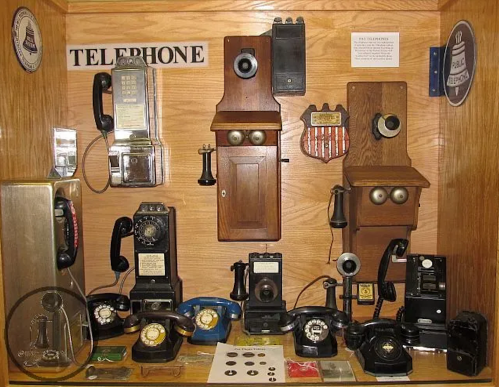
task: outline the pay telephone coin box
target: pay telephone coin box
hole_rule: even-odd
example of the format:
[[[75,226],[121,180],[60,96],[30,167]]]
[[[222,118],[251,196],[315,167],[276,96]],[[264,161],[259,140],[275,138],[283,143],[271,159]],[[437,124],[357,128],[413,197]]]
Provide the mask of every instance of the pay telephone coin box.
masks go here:
[[[163,157],[163,150],[158,134],[156,104],[156,81],[155,70],[147,66],[142,57],[118,57],[116,67],[112,69],[111,81],[106,73],[100,73],[95,76],[102,81],[94,81],[94,113],[98,129],[102,131],[114,131],[115,140],[109,150],[110,184],[114,187],[149,187],[163,184],[164,180]],[[103,114],[102,99],[102,92],[112,86],[114,118]]]
[[[131,309],[134,314],[140,311],[156,311],[175,310],[182,300],[182,281],[179,277],[177,270],[176,225],[175,208],[166,206],[162,203],[147,203],[143,202],[133,217],[136,284],[130,293]]]
[[[280,137],[281,125],[280,106],[272,95],[272,61],[271,36],[233,36],[224,38],[224,95],[217,107],[217,111],[210,129],[216,133],[218,196],[218,240],[223,241],[275,241],[280,239],[281,235],[280,219],[281,215],[280,190]]]

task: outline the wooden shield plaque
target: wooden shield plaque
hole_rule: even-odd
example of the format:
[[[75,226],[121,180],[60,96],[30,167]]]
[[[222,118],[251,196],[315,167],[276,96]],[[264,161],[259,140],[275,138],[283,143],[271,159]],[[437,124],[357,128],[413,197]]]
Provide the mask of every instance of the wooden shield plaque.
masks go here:
[[[342,105],[337,105],[335,110],[330,110],[329,105],[324,102],[322,110],[318,111],[315,105],[310,105],[300,118],[304,123],[305,127],[301,137],[300,144],[302,152],[306,155],[320,160],[326,163],[335,158],[341,157],[346,154],[349,148],[349,138],[347,130],[347,121],[349,117],[347,112]]]

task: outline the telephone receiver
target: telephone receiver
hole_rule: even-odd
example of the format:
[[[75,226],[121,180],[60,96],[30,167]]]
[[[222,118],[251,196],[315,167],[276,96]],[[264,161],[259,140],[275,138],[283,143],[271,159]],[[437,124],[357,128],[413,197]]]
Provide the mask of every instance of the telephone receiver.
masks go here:
[[[60,270],[71,267],[75,262],[77,256],[79,241],[78,222],[77,224],[76,212],[74,207],[72,201],[62,197],[57,196],[54,203],[55,213],[55,218],[64,218],[64,234],[65,246],[59,247],[56,258],[58,270]]]
[[[346,190],[345,188],[339,185],[336,185],[331,189],[331,193],[334,197],[334,211],[329,223],[332,228],[345,228],[348,224],[344,212],[344,207],[343,203],[344,199],[344,194]]]
[[[179,305],[177,309],[178,313],[182,314],[190,318],[194,321],[196,328],[194,334],[187,340],[193,344],[215,345],[219,342],[226,342],[231,329],[231,321],[239,319],[241,315],[241,306],[237,303],[226,299],[215,297],[198,297],[184,302]]]
[[[111,133],[114,129],[114,120],[112,116],[104,114],[103,105],[103,98],[102,96],[104,92],[110,93],[108,92],[112,84],[112,79],[110,74],[103,72],[95,74],[94,78],[93,87],[93,109],[95,122],[98,129],[102,132]]]
[[[345,313],[336,309],[319,306],[307,306],[294,309],[290,311],[281,318],[280,324],[280,328],[283,333],[293,331],[294,335],[295,352],[298,356],[305,357],[329,357],[337,355],[337,344],[335,336],[335,332],[342,329],[348,325],[349,319]]]
[[[87,296],[87,306],[91,321],[90,323],[93,335],[98,340],[103,340],[121,335],[124,333],[124,329],[123,325],[124,321],[118,314],[119,311],[128,311],[130,308],[130,301],[127,296],[115,293],[102,293]]]
[[[113,271],[120,273],[127,271],[129,267],[129,262],[125,257],[121,255],[121,240],[126,237],[133,235],[133,222],[131,218],[127,217],[122,217],[117,219],[114,225],[111,241],[110,255],[111,259],[111,266]]]
[[[195,330],[195,326],[190,317],[171,311],[145,311],[127,316],[124,322],[124,329],[125,333],[132,333],[140,330],[140,334],[132,349],[132,359],[137,362],[155,363],[171,361],[176,357],[182,343],[182,336],[192,336]],[[145,324],[141,327],[142,320],[145,320]]]
[[[391,319],[374,319],[363,323],[354,322],[349,324],[345,331],[345,343],[350,350],[354,350],[363,368],[364,372],[376,376],[385,376],[408,375],[412,370],[412,358],[405,349],[403,345],[412,346],[419,344],[419,330],[415,325],[406,323],[400,323]]]
[[[401,257],[405,254],[409,243],[408,239],[392,239],[389,243],[380,261],[378,269],[378,298],[373,317],[376,320],[379,316],[382,306],[384,300],[391,302],[395,301],[397,297],[396,290],[394,283],[385,281],[391,257],[394,255]]]

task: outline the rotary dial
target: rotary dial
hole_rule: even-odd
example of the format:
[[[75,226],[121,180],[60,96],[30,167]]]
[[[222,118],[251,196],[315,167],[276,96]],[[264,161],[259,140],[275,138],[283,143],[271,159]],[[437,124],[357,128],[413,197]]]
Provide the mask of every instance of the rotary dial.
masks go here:
[[[116,316],[116,312],[115,310],[111,305],[107,304],[101,304],[94,309],[94,316],[99,325],[103,325],[111,323],[115,320]]]
[[[203,330],[211,330],[217,325],[219,317],[216,311],[212,309],[208,308],[202,310],[197,314],[195,318],[195,322],[197,326],[198,327]]]
[[[142,244],[151,246],[156,244],[160,240],[162,239],[165,232],[165,227],[164,223],[160,218],[153,216],[145,216],[137,221],[135,225],[135,234],[137,238]]]
[[[305,325],[304,329],[305,335],[309,340],[315,343],[323,341],[328,336],[329,332],[329,328],[327,324],[323,320],[319,319],[313,319],[308,321]]]
[[[154,347],[159,345],[165,340],[166,336],[166,331],[163,325],[156,323],[152,323],[145,326],[142,330],[140,334],[140,339],[146,346],[150,347]]]

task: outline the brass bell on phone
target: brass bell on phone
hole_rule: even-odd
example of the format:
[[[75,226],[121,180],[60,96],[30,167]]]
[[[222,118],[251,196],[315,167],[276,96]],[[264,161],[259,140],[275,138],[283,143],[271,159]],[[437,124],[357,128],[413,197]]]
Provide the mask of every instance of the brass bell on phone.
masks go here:
[[[235,146],[241,145],[244,141],[246,136],[244,132],[242,131],[236,130],[232,130],[227,133],[227,141],[228,141],[230,145]]]
[[[405,203],[408,199],[409,196],[408,191],[405,187],[394,187],[390,194],[390,197],[393,202],[397,204],[401,204]]]
[[[385,203],[388,198],[388,194],[386,190],[382,187],[374,187],[370,192],[369,196],[372,203],[376,205],[381,205]]]
[[[256,146],[259,146],[264,144],[266,140],[266,135],[265,131],[258,130],[254,131],[251,131],[248,136],[250,143]]]

